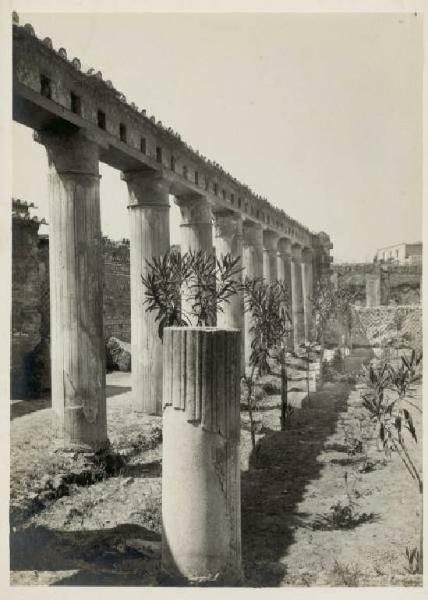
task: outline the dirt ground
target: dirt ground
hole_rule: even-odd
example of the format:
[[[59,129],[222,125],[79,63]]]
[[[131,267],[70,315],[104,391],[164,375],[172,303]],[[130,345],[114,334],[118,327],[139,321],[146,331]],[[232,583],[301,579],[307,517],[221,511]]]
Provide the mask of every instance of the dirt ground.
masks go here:
[[[330,383],[304,400],[296,391],[296,408],[287,432],[279,432],[279,396],[270,396],[265,399],[257,416],[261,420],[257,442],[257,453],[252,452],[246,412],[242,414],[241,462],[242,468],[242,530],[244,586],[313,586],[421,585],[421,576],[407,573],[406,547],[417,547],[419,536],[419,492],[396,454],[386,463],[372,442],[368,453],[374,469],[361,474],[362,455],[350,456],[344,443],[343,419],[352,385],[345,383]],[[114,460],[109,471],[100,473],[80,457],[66,457],[55,451],[52,442],[52,423],[47,401],[13,403],[11,427],[11,583],[15,585],[182,585],[164,578],[160,569],[161,444],[161,418],[135,416],[132,411],[129,374],[116,373],[108,376],[108,427]],[[353,520],[348,529],[337,528],[331,520],[332,505],[339,501],[345,502],[347,489],[356,501]],[[422,404],[419,389],[414,402]],[[416,428],[419,433],[422,425],[417,417]],[[421,453],[417,446],[412,451]]]

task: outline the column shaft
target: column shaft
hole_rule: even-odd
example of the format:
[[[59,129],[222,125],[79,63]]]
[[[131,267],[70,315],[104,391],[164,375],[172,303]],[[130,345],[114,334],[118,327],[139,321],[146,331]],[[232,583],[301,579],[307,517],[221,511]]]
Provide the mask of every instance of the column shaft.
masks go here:
[[[291,242],[283,237],[278,244],[278,279],[285,282],[288,294],[288,301],[290,318],[292,318],[292,295],[291,272]],[[290,349],[294,348],[294,341],[293,328],[292,327],[287,341],[287,345]]]
[[[312,256],[312,252],[308,249],[303,250],[302,275],[303,302],[304,308],[304,323],[305,341],[309,343],[312,339],[312,308],[313,286]]]
[[[176,202],[180,209],[182,220],[180,225],[181,237],[181,243],[180,245],[182,254],[190,251],[194,252],[203,251],[209,254],[214,254],[212,224],[213,217],[210,204],[204,197],[192,195],[190,196],[182,196],[176,197]],[[196,319],[192,314],[192,306],[185,286],[182,292],[182,309],[184,313],[193,325],[196,325]],[[215,322],[209,324],[215,326]]]
[[[291,278],[292,300],[292,312],[293,330],[294,346],[296,350],[300,343],[303,343],[305,338],[304,325],[303,293],[302,284],[301,251],[300,247],[293,247],[293,253],[291,263]]]
[[[162,563],[165,570],[172,575],[181,575],[192,582],[236,585],[241,577],[240,469],[239,449],[240,427],[240,335],[238,331],[206,328],[177,328],[166,328],[164,336],[163,441],[162,490]]]
[[[164,255],[169,249],[169,208],[168,187],[159,175],[154,175],[143,172],[127,172],[122,175],[127,183],[129,195],[130,244],[131,327],[132,377],[133,402],[134,410],[148,414],[161,414],[162,392],[162,343],[159,337],[155,313],[146,311],[145,290],[140,277],[147,274],[147,262]]]
[[[103,328],[103,278],[99,193],[98,146],[79,134],[63,135],[44,133],[38,135],[38,140],[46,146],[49,164],[50,239],[49,244],[50,266],[52,408],[56,416],[59,436],[65,447],[96,450],[107,445],[106,399],[105,390],[105,354]]]
[[[237,214],[230,211],[226,213],[217,213],[215,216],[215,241],[216,255],[218,259],[227,254],[231,254],[233,258],[239,258],[237,269],[242,268],[243,241],[243,231],[242,218]],[[225,302],[217,313],[217,326],[224,328],[235,328],[241,330],[241,369],[244,370],[245,360],[244,306],[244,300],[242,291],[239,291],[230,297],[228,302]],[[233,278],[240,284],[242,281],[242,270]]]
[[[263,277],[263,231],[260,225],[253,223],[244,223],[243,232],[243,265],[244,269],[243,276],[253,279]],[[251,316],[248,312],[244,312],[244,337],[245,359],[245,365],[249,365],[249,360],[251,352],[251,342],[252,338],[250,330],[252,324],[251,320]]]
[[[278,234],[271,231],[264,231],[263,234],[264,251],[263,258],[263,276],[268,283],[278,279],[278,261],[277,257],[278,253]]]

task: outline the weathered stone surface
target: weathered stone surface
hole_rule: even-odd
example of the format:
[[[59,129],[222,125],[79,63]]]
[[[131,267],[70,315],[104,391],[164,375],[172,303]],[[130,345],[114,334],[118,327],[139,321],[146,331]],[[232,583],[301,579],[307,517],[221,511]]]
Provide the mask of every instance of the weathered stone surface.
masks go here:
[[[108,370],[117,370],[127,372],[131,371],[131,345],[115,337],[110,337],[106,343],[106,365]]]
[[[212,328],[175,328],[164,330],[163,441],[162,489],[162,520],[163,524],[162,561],[164,569],[170,574],[182,576],[189,580],[200,583],[206,582],[236,585],[241,576],[240,475],[239,443],[240,435],[240,338],[238,330],[224,330]]]

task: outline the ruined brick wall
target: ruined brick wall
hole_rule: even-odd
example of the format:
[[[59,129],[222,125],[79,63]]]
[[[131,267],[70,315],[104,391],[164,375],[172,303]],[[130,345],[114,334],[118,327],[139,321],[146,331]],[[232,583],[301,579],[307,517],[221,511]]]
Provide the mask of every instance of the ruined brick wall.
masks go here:
[[[398,334],[403,341],[404,344],[418,349],[422,349],[422,308],[418,305],[412,306],[390,306],[368,307],[355,307],[355,319],[352,334],[354,345],[363,346],[379,347]]]
[[[12,283],[11,348],[11,395],[15,398],[36,396],[50,388],[50,328],[49,275],[49,236],[39,236],[38,231],[40,222],[21,212],[13,216],[12,245]],[[130,342],[130,292],[129,241],[113,242],[105,238],[103,247],[104,261],[104,329],[105,337],[115,336],[125,341]]]
[[[332,264],[333,280],[338,286],[353,288],[357,295],[357,304],[366,306],[366,284],[368,279],[371,284],[376,277],[379,281],[380,293],[380,305],[412,305],[421,303],[421,286],[422,264],[408,265],[391,265],[372,263],[359,263],[357,264]]]
[[[38,247],[38,233],[39,223],[20,214],[14,214],[12,220],[12,303],[11,326],[11,389],[14,394],[20,396],[27,396],[27,380],[26,373],[28,369],[26,358],[40,341],[41,312],[40,307],[40,285]]]
[[[104,331],[105,339],[113,336],[127,342],[131,341],[130,308],[130,279],[129,244],[125,239],[121,242],[114,242],[104,238]]]

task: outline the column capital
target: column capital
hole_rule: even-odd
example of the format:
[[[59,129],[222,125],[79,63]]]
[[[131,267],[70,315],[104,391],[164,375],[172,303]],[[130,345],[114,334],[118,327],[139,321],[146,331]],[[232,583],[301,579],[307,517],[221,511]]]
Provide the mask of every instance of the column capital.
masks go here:
[[[278,252],[278,244],[279,234],[271,230],[263,230],[263,242],[265,251],[270,252]]]
[[[59,133],[47,131],[35,131],[33,137],[37,142],[45,146],[47,152],[49,167],[54,169],[60,175],[95,176],[100,179],[99,170],[99,145],[95,140],[84,134],[80,131],[71,133]]]
[[[293,244],[291,248],[292,252],[292,260],[295,261],[301,261],[302,259],[302,246],[298,244]]]
[[[311,263],[312,261],[313,256],[313,252],[311,248],[305,247],[302,250],[302,261],[306,263]]]
[[[279,254],[284,255],[288,255],[290,256],[292,252],[291,245],[291,240],[287,238],[280,238],[278,242],[278,250]]]
[[[175,203],[179,206],[182,218],[181,227],[198,224],[212,224],[213,217],[211,205],[207,198],[199,194],[188,194],[175,197]]]
[[[249,221],[243,221],[243,245],[247,247],[253,246],[263,248],[263,230],[262,226],[258,223],[253,222]]]
[[[129,203],[128,208],[140,206],[151,208],[169,208],[169,194],[170,184],[160,173],[144,170],[134,170],[121,173],[121,179],[127,183],[129,194]]]
[[[237,236],[242,238],[243,232],[243,223],[241,215],[233,211],[225,210],[220,211],[216,211],[213,213],[215,230],[215,238],[223,238],[229,240]]]

